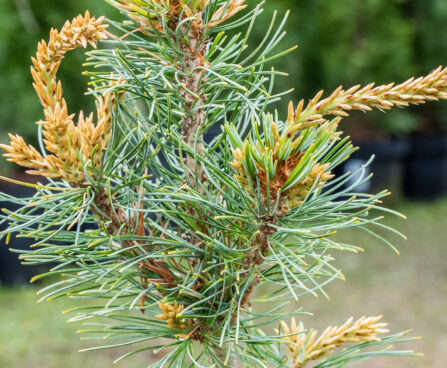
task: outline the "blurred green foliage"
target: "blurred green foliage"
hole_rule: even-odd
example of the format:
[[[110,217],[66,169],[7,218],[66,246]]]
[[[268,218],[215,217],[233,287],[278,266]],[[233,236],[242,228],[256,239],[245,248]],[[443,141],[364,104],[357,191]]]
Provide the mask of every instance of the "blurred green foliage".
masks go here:
[[[292,11],[286,28],[288,32],[283,42],[284,47],[299,44],[298,50],[279,60],[278,67],[290,74],[289,78],[279,79],[277,86],[282,89],[295,88],[292,99],[310,98],[320,89],[331,91],[341,83],[347,87],[358,83],[402,81],[413,75],[425,74],[438,65],[447,63],[447,2],[443,0],[341,0],[337,1],[319,0],[267,0],[265,7],[264,21],[255,25],[253,41],[254,46],[261,40],[274,9],[278,9],[278,18],[282,17],[288,8]],[[32,141],[35,136],[34,122],[43,118],[39,103],[31,86],[30,57],[35,54],[37,42],[43,38],[47,38],[50,27],[61,27],[65,21],[88,9],[95,15],[117,16],[115,10],[102,0],[57,1],[53,0],[0,0],[0,87],[0,142],[6,142],[6,132],[19,132]],[[389,113],[385,115],[373,114],[366,119],[362,115],[361,124],[357,123],[358,115],[354,115],[346,127],[351,134],[362,136],[363,133],[381,135],[409,133],[421,129],[432,131],[447,129],[447,109],[445,104],[431,104],[426,107]],[[87,78],[81,76],[83,56],[82,51],[70,53],[62,65],[60,74],[70,111],[92,110],[92,100],[85,96]],[[283,109],[288,101],[287,97],[279,106]],[[257,4],[259,0],[248,0],[249,5]]]
[[[283,15],[287,9],[291,9],[284,45],[298,44],[300,49],[276,63],[284,70],[290,73],[290,78],[280,83],[281,88],[295,88],[293,95],[295,101],[302,98],[311,99],[321,88],[330,92],[341,84],[347,87],[360,83],[365,84],[374,81],[380,84],[403,81],[414,75],[425,75],[440,64],[447,64],[447,2],[443,0],[341,0],[337,1],[319,0],[278,0],[267,1],[265,18],[266,22],[275,9],[280,9],[279,16]],[[400,111],[393,111],[384,115],[379,112],[360,117],[357,113],[346,123],[351,133],[360,137],[366,134],[381,135],[409,133],[420,129],[437,130],[447,127],[445,104],[430,104],[426,107]],[[260,37],[267,24],[262,22],[256,25],[256,32]],[[349,124],[356,128],[351,130]],[[250,0],[253,4],[258,1]]]

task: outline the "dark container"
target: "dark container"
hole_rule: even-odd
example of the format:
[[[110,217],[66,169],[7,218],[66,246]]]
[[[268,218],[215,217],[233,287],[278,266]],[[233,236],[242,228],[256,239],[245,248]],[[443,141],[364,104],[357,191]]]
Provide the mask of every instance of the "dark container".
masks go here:
[[[32,239],[16,238],[15,236],[11,236],[9,243],[7,245],[4,238],[0,243],[0,283],[3,284],[10,285],[20,283],[28,282],[36,270],[31,267],[24,267],[18,259],[18,254],[10,252],[9,248],[24,249],[28,248],[32,243]],[[0,182],[0,191],[18,197],[24,197],[33,194],[33,190],[29,188],[19,186],[3,182]],[[15,210],[18,207],[6,201],[0,201],[0,205],[1,209]],[[0,228],[0,232],[4,230],[7,224],[3,224]]]
[[[354,145],[360,147],[342,167],[342,172],[355,171],[368,162],[372,155],[375,158],[366,170],[366,175],[373,173],[371,180],[358,188],[354,191],[366,193],[377,193],[386,189],[391,191],[392,195],[387,201],[397,202],[403,198],[403,189],[404,167],[406,157],[409,151],[410,145],[408,141],[404,140],[391,140],[387,141],[364,141],[354,142]]]
[[[442,135],[438,137],[424,138],[413,138],[411,144],[411,148],[406,160],[404,188],[406,196],[412,199],[426,200],[435,199],[447,195],[447,135]]]

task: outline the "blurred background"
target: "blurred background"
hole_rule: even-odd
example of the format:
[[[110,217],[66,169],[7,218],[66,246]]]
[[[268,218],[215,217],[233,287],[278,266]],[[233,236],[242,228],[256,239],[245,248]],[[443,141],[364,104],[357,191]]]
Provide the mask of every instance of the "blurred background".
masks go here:
[[[314,316],[304,318],[307,327],[324,327],[330,324],[341,323],[351,315],[358,317],[364,314],[382,314],[395,332],[413,327],[415,335],[424,337],[421,342],[411,344],[408,348],[424,353],[424,357],[392,360],[380,359],[361,365],[369,368],[392,367],[447,367],[447,249],[447,101],[388,113],[355,113],[340,126],[360,148],[339,173],[361,166],[372,154],[376,156],[371,168],[375,175],[365,191],[377,191],[387,188],[394,193],[387,204],[409,216],[407,221],[390,218],[387,222],[406,234],[409,240],[392,239],[401,251],[400,257],[374,240],[353,232],[340,235],[347,241],[365,248],[365,255],[334,254],[338,267],[345,271],[347,283],[335,282],[326,289],[332,301],[309,296],[300,301],[306,311],[314,312]],[[440,64],[447,65],[447,0],[270,0],[255,27],[251,45],[257,45],[264,35],[266,25],[276,8],[280,19],[290,9],[286,37],[280,46],[284,48],[298,44],[300,49],[274,62],[276,69],[288,72],[290,76],[277,80],[277,91],[294,88],[291,98],[295,101],[312,98],[321,88],[329,92],[342,84],[348,88],[354,84],[401,82],[413,76],[425,75]],[[63,324],[66,317],[59,313],[68,306],[63,300],[35,305],[37,287],[27,286],[27,281],[38,270],[21,266],[5,244],[0,245],[0,367],[11,368],[26,366],[36,368],[77,367],[81,364],[109,366],[117,352],[77,354],[77,348],[84,346],[74,332],[82,326]],[[30,60],[40,39],[46,38],[51,27],[60,28],[66,20],[88,9],[95,15],[120,16],[102,0],[57,1],[53,0],[0,0],[0,143],[9,143],[7,132],[19,133],[32,143],[36,141],[36,121],[42,118],[41,108],[31,85]],[[87,79],[81,75],[84,58],[81,51],[68,54],[59,73],[71,111],[92,110],[92,100],[84,95]],[[22,179],[25,175],[1,158],[0,175]],[[128,368],[142,367],[151,356],[146,354],[132,358],[117,365]],[[0,190],[16,195],[27,195],[23,189],[0,182]],[[284,117],[288,98],[276,105]],[[19,248],[28,246],[26,242],[15,239],[11,246]],[[251,7],[259,1],[247,0]]]

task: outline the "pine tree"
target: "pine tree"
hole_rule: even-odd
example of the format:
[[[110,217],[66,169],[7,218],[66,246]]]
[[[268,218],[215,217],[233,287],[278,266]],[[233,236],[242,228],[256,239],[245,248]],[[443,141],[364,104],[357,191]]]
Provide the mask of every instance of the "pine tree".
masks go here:
[[[389,350],[389,345],[410,340],[401,333],[390,335],[380,317],[350,319],[340,327],[330,327],[320,335],[295,321],[301,309],[290,310],[301,295],[323,293],[325,284],[344,275],[332,263],[331,250],[357,251],[361,248],[338,242],[334,234],[348,228],[357,227],[395,249],[376,229],[398,232],[384,225],[382,213],[400,215],[380,205],[387,191],[372,195],[356,193],[356,188],[369,179],[363,167],[357,172],[334,177],[334,169],[356,151],[348,137],[343,137],[338,124],[352,110],[388,109],[447,98],[447,69],[438,68],[427,76],[395,85],[340,88],[324,99],[321,91],[308,103],[290,104],[288,113],[268,112],[270,105],[286,93],[274,93],[274,78],[286,75],[269,67],[271,62],[294,50],[277,51],[287,16],[278,23],[275,16],[254,53],[246,53],[250,33],[262,10],[262,4],[247,10],[243,0],[107,0],[126,15],[124,22],[92,17],[88,12],[66,23],[60,31],[51,30],[49,41],[41,41],[31,69],[35,88],[44,109],[44,120],[38,122],[40,147],[29,146],[19,135],[10,135],[11,144],[2,146],[8,159],[47,180],[41,184],[21,183],[35,188],[35,194],[28,198],[15,198],[2,193],[2,200],[14,202],[19,208],[14,211],[4,210],[0,220],[9,227],[1,234],[9,240],[10,234],[35,238],[34,246],[19,256],[27,264],[50,264],[51,270],[33,279],[48,279],[49,285],[42,289],[42,300],[68,296],[97,301],[71,311],[73,321],[84,321],[87,327],[83,332],[114,342],[86,350],[139,344],[121,359],[143,350],[166,351],[151,367],[302,367],[313,361],[313,367],[343,367],[380,355],[400,355],[408,353]],[[56,73],[66,52],[78,48],[96,47],[99,41],[102,48],[88,52],[87,68],[97,106],[96,116],[80,112],[77,116],[70,114]],[[267,333],[269,326],[277,327],[276,333]]]

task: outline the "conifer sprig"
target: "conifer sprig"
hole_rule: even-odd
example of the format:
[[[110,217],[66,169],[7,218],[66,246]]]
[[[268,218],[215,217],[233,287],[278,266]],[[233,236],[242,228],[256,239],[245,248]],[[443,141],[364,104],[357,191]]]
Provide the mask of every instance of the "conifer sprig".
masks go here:
[[[376,317],[363,317],[356,321],[352,317],[345,322],[342,326],[329,327],[319,336],[317,330],[312,330],[306,332],[302,323],[298,325],[293,317],[290,327],[282,320],[282,332],[287,336],[283,338],[287,343],[287,347],[290,353],[295,368],[303,367],[306,363],[312,360],[316,360],[332,352],[336,348],[349,343],[380,342],[379,334],[380,335],[390,332],[386,328],[387,324],[380,321],[382,316]]]
[[[413,77],[403,83],[396,85],[392,83],[385,85],[375,87],[375,83],[371,83],[364,87],[357,85],[347,90],[343,90],[342,86],[339,87],[328,97],[321,101],[324,91],[320,91],[304,108],[304,100],[300,101],[294,112],[292,102],[289,107],[289,114],[286,134],[290,135],[304,126],[311,124],[317,124],[323,121],[324,116],[329,115],[344,117],[349,116],[349,111],[354,110],[369,111],[375,108],[382,110],[388,110],[394,107],[406,107],[412,104],[418,105],[431,101],[437,101],[440,99],[447,99],[447,69],[440,66],[426,76],[417,78]]]
[[[305,108],[302,102],[295,111],[292,104],[284,122],[277,113],[268,114],[268,106],[287,92],[273,93],[275,78],[286,74],[273,70],[268,64],[295,48],[276,52],[288,14],[278,23],[275,14],[263,39],[253,53],[247,54],[250,33],[262,10],[262,4],[248,11],[243,0],[106,0],[128,17],[120,22],[91,17],[88,13],[66,23],[60,32],[52,30],[49,43],[41,42],[32,70],[35,86],[44,107],[46,121],[41,122],[40,151],[26,144],[20,136],[11,136],[11,145],[3,145],[9,159],[37,174],[47,177],[51,185],[35,184],[36,193],[28,198],[16,198],[1,193],[2,200],[13,202],[18,210],[3,210],[0,223],[8,226],[0,237],[24,236],[36,239],[32,248],[19,253],[25,264],[50,264],[52,269],[34,279],[49,278],[52,282],[40,291],[42,300],[67,296],[98,301],[72,311],[71,321],[84,321],[89,339],[101,342],[90,350],[140,344],[134,352],[160,349],[155,340],[163,338],[166,355],[148,364],[152,367],[243,366],[278,367],[301,365],[317,356],[323,358],[315,367],[341,367],[373,356],[399,353],[386,351],[388,344],[407,340],[400,334],[376,339],[383,326],[374,319],[362,320],[326,331],[318,341],[300,329],[293,341],[289,330],[269,336],[261,328],[297,315],[301,311],[285,308],[307,294],[325,294],[324,285],[344,275],[333,263],[333,252],[342,250],[356,252],[361,248],[339,242],[332,236],[347,228],[359,228],[395,249],[376,229],[399,233],[383,224],[383,213],[397,214],[380,206],[388,191],[372,195],[357,193],[357,188],[368,179],[365,165],[356,172],[334,177],[334,169],[356,150],[338,129],[341,117],[353,109],[400,107],[446,97],[446,71],[438,70],[425,77],[394,86],[339,89],[322,101],[320,92]],[[86,65],[98,106],[98,123],[80,113],[77,125],[69,113],[55,74],[66,51],[101,41],[106,47],[89,52]],[[286,338],[293,347],[293,356],[285,355],[280,346]],[[358,344],[335,353],[332,349],[352,339]],[[268,294],[255,295],[259,285],[270,286]],[[229,33],[230,29],[245,27],[241,34]],[[259,303],[267,303],[268,311],[258,309]],[[376,347],[378,351],[361,350]],[[114,341],[103,347],[105,340]]]
[[[38,46],[36,57],[32,59],[33,63],[31,70],[34,82],[34,87],[44,108],[45,120],[37,123],[42,126],[45,148],[49,154],[44,156],[33,147],[25,143],[22,137],[10,134],[11,142],[10,146],[0,145],[9,153],[5,155],[9,160],[30,169],[26,172],[31,174],[63,179],[74,184],[81,184],[84,180],[84,165],[91,160],[94,167],[99,167],[110,135],[111,127],[111,105],[115,105],[115,96],[111,94],[106,94],[97,98],[97,123],[93,124],[93,113],[86,117],[80,112],[77,126],[73,121],[74,115],[69,115],[66,101],[62,94],[62,84],[56,80],[56,74],[64,57],[65,53],[79,47],[86,48],[89,44],[95,48],[98,41],[108,38],[105,31],[104,17],[97,18],[91,17],[87,10],[84,16],[77,16],[71,22],[67,21],[59,33],[56,29],[51,29],[49,42],[41,41]]]

